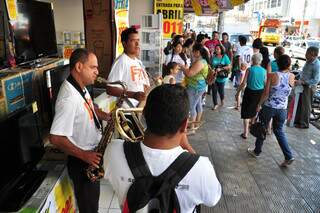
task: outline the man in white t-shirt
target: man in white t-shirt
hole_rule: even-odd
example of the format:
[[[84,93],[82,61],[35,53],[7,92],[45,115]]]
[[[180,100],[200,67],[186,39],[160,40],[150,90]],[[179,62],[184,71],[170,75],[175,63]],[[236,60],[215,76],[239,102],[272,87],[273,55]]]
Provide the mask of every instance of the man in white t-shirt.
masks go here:
[[[247,38],[241,35],[239,37],[239,42],[240,46],[238,47],[236,52],[235,55],[236,57],[239,56],[238,59],[238,63],[240,68],[241,67],[241,63],[244,63],[248,66],[246,67],[250,67],[251,63],[251,59],[253,54],[253,49],[251,47],[247,46],[246,47]]]
[[[144,67],[141,61],[137,57],[140,52],[140,42],[138,33],[135,28],[131,27],[124,30],[121,34],[121,41],[123,45],[124,49],[124,53],[119,56],[115,61],[110,72],[107,80],[111,82],[116,81],[121,81],[126,83],[127,87],[127,96],[134,106],[137,106],[139,102],[144,101],[146,97],[146,92],[150,86],[149,79]],[[107,86],[106,90],[109,95],[113,96],[120,97],[123,92],[122,88],[118,86]]]
[[[98,62],[96,56],[91,52],[85,49],[80,48],[73,51],[70,60],[70,75],[63,83],[60,88],[55,107],[55,114],[50,133],[50,142],[68,155],[68,159],[67,166],[69,175],[73,182],[75,194],[78,206],[79,212],[92,213],[98,213],[100,189],[100,182],[93,183],[86,177],[85,170],[90,164],[97,167],[102,156],[100,153],[92,151],[99,143],[101,136],[101,125],[99,120],[108,120],[110,115],[94,107],[93,103],[86,86],[93,84],[98,74]]]
[[[182,138],[186,133],[187,123],[189,111],[189,103],[187,94],[185,89],[178,85],[165,84],[152,90],[148,97],[144,110],[144,114],[147,125],[144,141],[140,143],[141,149],[146,162],[153,176],[157,176],[164,172],[175,159],[184,151],[180,144]],[[210,161],[207,157],[200,157],[196,163],[187,174],[179,183],[175,190],[179,201],[181,212],[186,213],[191,213],[197,205],[202,204],[209,206],[214,206],[219,200],[221,196],[221,186],[217,178],[213,167]],[[117,195],[121,208],[126,198],[127,192],[133,180],[133,176],[128,164],[124,153],[123,140],[116,140],[111,142],[107,147],[105,160],[106,172],[106,177],[110,182]]]

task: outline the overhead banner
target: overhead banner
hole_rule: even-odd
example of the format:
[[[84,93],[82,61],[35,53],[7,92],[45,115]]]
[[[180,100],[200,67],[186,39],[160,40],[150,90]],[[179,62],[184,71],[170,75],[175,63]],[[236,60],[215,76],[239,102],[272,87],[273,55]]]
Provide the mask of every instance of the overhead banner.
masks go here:
[[[199,0],[191,0],[191,4],[193,9],[194,9],[195,14],[198,16],[202,15],[202,8],[199,2],[197,1]]]
[[[121,42],[121,34],[125,29],[129,27],[129,0],[114,0],[115,18],[117,35],[116,48],[116,57],[123,53],[123,46]]]
[[[171,33],[181,34],[183,33],[183,29],[184,5],[184,0],[155,0],[154,3],[154,12],[155,14],[162,13],[163,17],[163,38],[167,38],[167,39],[171,38]]]

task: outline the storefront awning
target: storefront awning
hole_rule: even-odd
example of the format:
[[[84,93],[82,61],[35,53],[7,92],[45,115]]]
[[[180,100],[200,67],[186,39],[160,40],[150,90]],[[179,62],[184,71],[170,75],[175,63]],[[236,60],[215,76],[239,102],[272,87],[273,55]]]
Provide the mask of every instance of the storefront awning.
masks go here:
[[[184,12],[187,13],[194,13],[198,16],[213,15],[219,12],[233,9],[234,6],[236,6],[240,5],[249,1],[250,0],[185,0],[184,7]]]

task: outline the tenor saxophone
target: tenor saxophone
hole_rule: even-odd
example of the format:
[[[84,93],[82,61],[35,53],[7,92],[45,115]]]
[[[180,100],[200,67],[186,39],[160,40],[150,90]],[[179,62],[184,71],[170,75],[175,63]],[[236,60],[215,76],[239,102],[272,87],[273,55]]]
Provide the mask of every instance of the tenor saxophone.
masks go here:
[[[93,151],[101,154],[102,156],[98,165],[98,168],[93,166],[94,165],[89,165],[86,169],[86,174],[88,178],[91,182],[95,182],[99,180],[104,177],[105,172],[103,166],[103,157],[107,146],[111,141],[115,128],[115,120],[116,122],[115,115],[116,109],[121,107],[123,103],[123,101],[127,100],[126,90],[127,90],[126,84],[120,81],[112,82],[108,82],[104,79],[98,76],[97,80],[99,83],[103,83],[109,85],[119,85],[123,88],[123,92],[121,96],[117,100],[115,108],[111,111],[112,115],[112,117],[108,122],[102,133],[102,137],[97,147],[95,147]]]

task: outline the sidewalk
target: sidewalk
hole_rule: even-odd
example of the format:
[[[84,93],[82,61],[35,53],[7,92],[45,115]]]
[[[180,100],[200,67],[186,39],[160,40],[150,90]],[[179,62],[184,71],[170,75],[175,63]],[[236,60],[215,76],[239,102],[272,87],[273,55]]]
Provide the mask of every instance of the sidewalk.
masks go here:
[[[283,155],[274,135],[270,135],[264,143],[263,150],[259,158],[253,158],[247,154],[247,147],[254,146],[255,138],[250,135],[246,141],[239,136],[242,132],[242,121],[240,118],[240,112],[233,109],[235,91],[230,87],[225,89],[226,95],[225,106],[215,111],[211,111],[212,103],[211,96],[207,96],[207,102],[204,115],[204,123],[201,129],[197,131],[196,135],[189,137],[190,141],[197,152],[201,155],[208,156],[213,162],[218,178],[222,184],[223,192],[223,196],[215,208],[202,208],[202,212],[217,212],[221,213],[230,212],[303,212],[320,212],[320,131],[311,125],[309,129],[286,128],[286,132],[290,146],[296,159],[288,168],[282,168],[278,166],[284,159]]]
[[[218,204],[213,208],[202,207],[202,212],[226,213],[237,212],[251,213],[282,212],[320,212],[320,131],[311,125],[309,129],[286,128],[289,143],[296,159],[288,168],[285,169],[278,167],[283,160],[283,155],[274,135],[269,136],[264,145],[263,150],[259,158],[255,159],[247,154],[247,148],[254,145],[255,138],[250,135],[247,140],[241,139],[240,135],[242,132],[242,122],[239,112],[231,108],[234,106],[234,97],[235,91],[230,87],[225,89],[226,95],[225,106],[215,111],[211,111],[212,104],[212,100],[211,96],[207,96],[207,102],[204,115],[204,123],[194,136],[189,136],[190,142],[199,154],[209,157],[213,162],[218,178],[222,184],[223,194]],[[118,206],[116,197],[112,191],[111,186],[105,181],[103,181],[101,187],[100,207],[99,212],[107,213],[116,212],[121,212]]]

